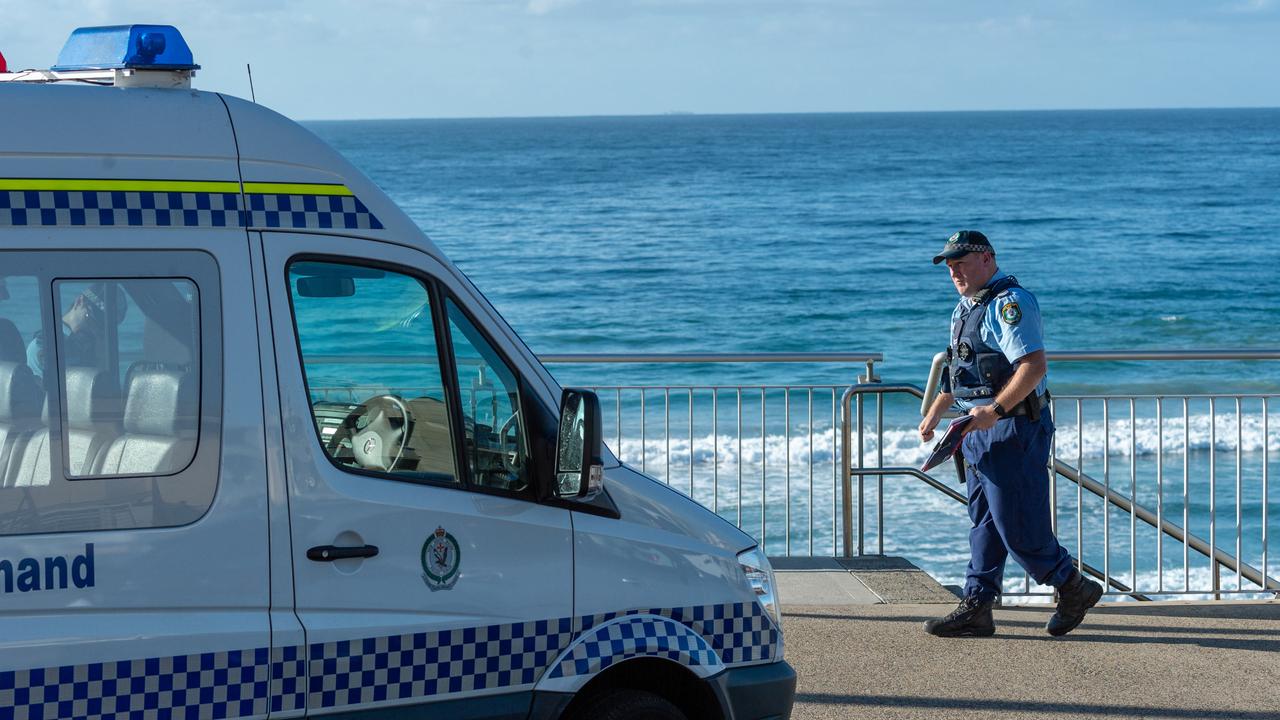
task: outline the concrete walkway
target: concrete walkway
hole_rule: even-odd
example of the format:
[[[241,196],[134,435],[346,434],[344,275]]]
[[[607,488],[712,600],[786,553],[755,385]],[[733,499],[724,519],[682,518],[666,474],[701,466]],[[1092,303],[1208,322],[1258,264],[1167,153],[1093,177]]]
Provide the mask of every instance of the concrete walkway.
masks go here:
[[[903,558],[880,556],[864,556],[853,558],[770,558],[778,578],[780,595],[784,609],[790,605],[853,605],[919,603],[955,603],[956,597],[954,593],[940,585],[930,576]]]
[[[1065,638],[1052,638],[1042,629],[1053,609],[1049,607],[1009,607],[996,610],[997,635],[982,639],[939,639],[922,632],[924,620],[950,612],[955,597],[933,582],[931,601],[893,602],[893,587],[913,571],[906,568],[879,570],[834,566],[803,568],[779,561],[779,589],[783,605],[787,657],[799,675],[794,720],[838,718],[936,718],[950,720],[977,718],[1163,718],[1186,720],[1205,718],[1280,719],[1280,601],[1196,603],[1108,603],[1093,610],[1082,625]],[[884,586],[876,572],[904,574]]]

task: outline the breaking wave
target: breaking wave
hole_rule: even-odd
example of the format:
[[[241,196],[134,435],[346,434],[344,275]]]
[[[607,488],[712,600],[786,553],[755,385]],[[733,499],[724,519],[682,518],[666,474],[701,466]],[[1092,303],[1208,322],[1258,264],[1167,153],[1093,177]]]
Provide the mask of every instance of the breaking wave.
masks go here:
[[[1223,452],[1261,453],[1265,444],[1274,458],[1280,451],[1280,422],[1271,422],[1265,437],[1262,417],[1248,414],[1241,419],[1238,435],[1235,414],[1217,414],[1214,434],[1211,436],[1209,415],[1191,416],[1185,426],[1181,417],[1166,419],[1162,426],[1153,418],[1113,420],[1105,428],[1102,422],[1086,422],[1081,432],[1074,423],[1059,424],[1055,439],[1055,455],[1062,459],[1143,456],[1154,456],[1162,450],[1166,455],[1203,452],[1213,449]],[[643,465],[647,471],[663,470],[669,464],[688,470],[691,457],[695,472],[716,467],[733,470],[740,464],[757,470],[764,465],[769,472],[782,471],[789,462],[793,469],[839,463],[838,437],[830,427],[816,428],[811,442],[807,428],[796,429],[789,437],[785,434],[738,438],[730,434],[704,434],[693,437],[648,438],[644,441],[624,435],[620,448],[621,459],[636,467]],[[864,430],[863,458],[866,466],[876,466],[882,450],[885,466],[919,466],[927,456],[933,443],[922,443],[915,428],[890,428],[884,432],[883,449],[878,445],[873,426]],[[856,451],[852,463],[858,464]]]

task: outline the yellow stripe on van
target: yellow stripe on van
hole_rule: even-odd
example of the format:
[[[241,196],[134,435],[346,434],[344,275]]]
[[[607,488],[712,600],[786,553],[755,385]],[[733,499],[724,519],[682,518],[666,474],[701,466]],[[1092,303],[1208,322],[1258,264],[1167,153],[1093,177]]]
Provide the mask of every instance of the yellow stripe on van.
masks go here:
[[[60,178],[0,178],[0,228],[64,226],[85,227],[241,227],[274,229],[381,230],[386,227],[348,187],[341,183],[254,182],[179,180]]]
[[[343,184],[286,183],[266,182],[247,182],[243,184],[246,194],[319,195],[344,196],[354,196],[353,192]]]
[[[34,179],[0,178],[0,191],[64,191],[109,192],[116,191],[133,192],[240,193],[240,182],[231,181],[132,180],[80,179]]]
[[[240,182],[230,181],[136,180],[21,178],[0,178],[0,191],[70,191],[99,192],[123,191],[144,192],[180,192],[241,193]],[[335,196],[354,196],[353,192],[343,184],[318,183],[248,182],[244,186],[244,192],[250,194],[269,194]]]

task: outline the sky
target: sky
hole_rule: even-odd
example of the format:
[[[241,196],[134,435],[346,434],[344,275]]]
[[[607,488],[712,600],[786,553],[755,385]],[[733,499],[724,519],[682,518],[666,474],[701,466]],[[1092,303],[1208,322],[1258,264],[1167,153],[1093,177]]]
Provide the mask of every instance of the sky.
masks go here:
[[[202,66],[195,87],[250,97],[245,64],[251,64],[257,100],[296,119],[625,115],[677,112],[751,113],[1280,106],[1280,0],[555,0],[238,0],[146,2],[139,0],[0,0],[0,49],[12,69],[51,66],[70,31],[79,26],[140,23],[176,24]]]

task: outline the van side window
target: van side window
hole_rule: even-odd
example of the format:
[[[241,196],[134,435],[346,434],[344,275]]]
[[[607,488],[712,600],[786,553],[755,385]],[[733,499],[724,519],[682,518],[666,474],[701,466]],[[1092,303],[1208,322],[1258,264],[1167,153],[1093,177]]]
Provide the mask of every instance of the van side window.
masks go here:
[[[514,491],[523,491],[530,486],[527,445],[516,376],[460,308],[451,299],[446,301],[448,319],[467,437],[465,453],[473,481],[479,486]]]
[[[296,330],[316,429],[325,452],[340,467],[412,479],[457,483],[456,454],[428,287],[418,279],[388,270],[333,262],[295,261],[289,265],[288,276]]]
[[[17,474],[9,470],[20,456],[29,438],[40,433],[47,433],[47,421],[41,416],[45,396],[38,363],[44,361],[44,353],[37,341],[41,334],[42,316],[48,309],[47,295],[42,303],[37,277],[10,275],[0,278],[0,489],[16,489]]]
[[[0,252],[0,535],[169,527],[191,523],[207,512],[217,492],[222,406],[221,284],[216,258],[200,250],[50,250]]]
[[[199,334],[199,297],[194,283],[185,279],[76,280],[54,282],[56,312],[62,326],[56,336],[63,403],[62,446],[67,477],[78,478],[124,475],[169,475],[183,470],[194,456],[199,426],[200,339]]]

